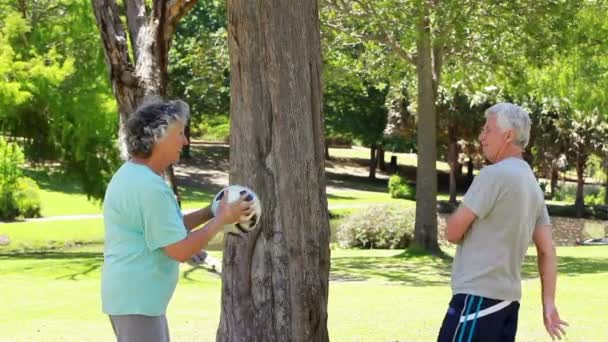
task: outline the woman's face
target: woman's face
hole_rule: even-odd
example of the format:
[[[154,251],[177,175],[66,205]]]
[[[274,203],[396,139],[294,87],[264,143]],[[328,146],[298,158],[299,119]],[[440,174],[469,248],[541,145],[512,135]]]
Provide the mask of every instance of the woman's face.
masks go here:
[[[178,162],[183,147],[189,143],[184,133],[185,127],[180,121],[176,121],[169,125],[165,136],[159,141],[155,145],[153,149],[153,154],[157,154],[164,161],[169,165]]]

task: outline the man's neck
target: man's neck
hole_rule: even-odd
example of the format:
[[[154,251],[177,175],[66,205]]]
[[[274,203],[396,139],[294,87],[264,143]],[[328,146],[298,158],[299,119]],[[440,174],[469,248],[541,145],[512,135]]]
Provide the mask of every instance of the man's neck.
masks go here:
[[[511,158],[523,159],[523,152],[521,148],[511,148],[498,157],[495,163],[497,163],[506,159]]]

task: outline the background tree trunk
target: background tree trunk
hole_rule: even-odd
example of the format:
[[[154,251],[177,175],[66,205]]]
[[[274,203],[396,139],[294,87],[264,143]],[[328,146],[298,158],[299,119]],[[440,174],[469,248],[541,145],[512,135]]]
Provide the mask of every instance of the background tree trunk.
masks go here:
[[[554,166],[551,168],[550,183],[550,196],[553,200],[556,193],[558,182],[559,174],[559,170],[556,165],[552,165]]]
[[[584,203],[584,172],[587,159],[584,155],[583,157],[579,151],[576,161],[577,183],[576,195],[574,207],[575,207],[576,216],[579,218],[583,217],[585,204]]]
[[[437,237],[437,181],[436,160],[437,156],[436,141],[436,118],[435,95],[433,80],[433,66],[429,12],[424,3],[425,10],[419,15],[418,26],[416,69],[418,82],[418,109],[419,117],[417,126],[418,130],[417,140],[418,144],[418,161],[416,181],[416,212],[414,238],[414,245],[430,252],[440,252]]]
[[[458,157],[458,148],[457,141],[454,136],[454,128],[450,128],[448,133],[449,137],[448,148],[448,161],[450,169],[449,186],[449,203],[456,203],[457,197],[457,181]]]
[[[228,26],[231,67],[231,118],[230,183],[248,185],[255,189],[262,201],[263,213],[259,228],[243,237],[226,236],[223,258],[222,308],[216,341],[328,341],[327,316],[329,261],[329,226],[325,185],[322,105],[319,13],[316,0],[289,1],[281,0],[228,0]]]
[[[376,180],[376,176],[377,158],[378,150],[377,145],[374,144],[370,146],[370,156],[369,173],[368,178],[372,180]]]
[[[380,170],[384,172],[386,172],[387,171],[385,159],[385,151],[382,144],[379,144],[377,150],[377,161],[378,161],[377,165]]]

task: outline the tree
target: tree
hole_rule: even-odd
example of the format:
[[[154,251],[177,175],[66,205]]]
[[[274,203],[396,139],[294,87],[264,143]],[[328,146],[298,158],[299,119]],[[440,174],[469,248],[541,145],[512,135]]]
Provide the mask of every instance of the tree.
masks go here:
[[[49,161],[60,164],[57,169],[67,174],[82,186],[87,195],[102,199],[107,184],[117,163],[118,157],[113,139],[117,129],[117,119],[112,98],[104,72],[105,68],[102,51],[98,43],[90,37],[96,36],[95,21],[89,4],[74,0],[40,1],[22,0],[18,2],[0,0],[0,94],[0,129],[4,135],[17,139],[23,147],[26,158],[31,164],[36,165]]]
[[[328,341],[327,314],[329,259],[329,230],[324,169],[324,139],[322,110],[320,40],[317,0],[288,1],[280,0],[248,1],[228,0],[228,25],[231,66],[231,107],[230,182],[247,185],[256,190],[262,201],[264,212],[258,229],[243,238],[227,236],[223,257],[222,307],[217,341]]]
[[[370,164],[369,179],[375,179],[376,169],[380,150],[382,146],[383,132],[385,128],[387,119],[387,111],[385,105],[387,89],[379,89],[363,80],[357,75],[349,75],[349,71],[336,72],[325,78],[324,101],[325,129],[333,134],[352,137],[359,140],[365,146],[370,146]]]
[[[190,11],[197,1],[193,0],[153,0],[151,10],[144,0],[124,0],[123,14],[115,0],[92,0],[95,14],[104,49],[109,72],[109,76],[118,106],[121,128],[129,116],[145,99],[162,98],[166,96],[168,83],[168,71],[169,51],[173,35],[180,19]],[[179,197],[172,167],[168,168],[166,175],[179,201]],[[125,29],[121,17],[125,14],[128,31]]]
[[[180,97],[190,105],[191,113],[191,118],[186,131],[189,137],[190,130],[195,134],[200,133],[202,129],[217,121],[228,122],[230,98],[230,77],[227,34],[226,2],[218,0],[200,2],[180,22],[176,30],[173,46],[170,51],[169,78],[168,91],[171,97]],[[189,156],[189,145],[184,147],[184,156]]]
[[[482,125],[484,120],[483,111],[488,106],[486,101],[477,104],[475,98],[483,97],[478,94],[469,96],[458,84],[449,89],[443,87],[439,89],[439,96],[437,100],[437,108],[439,115],[439,123],[438,140],[441,146],[447,146],[447,158],[450,169],[449,186],[449,202],[456,204],[457,186],[457,177],[459,165],[459,141],[475,141],[479,134],[479,129]]]
[[[608,32],[605,18],[608,13],[608,4],[603,1],[587,1],[578,4],[571,13],[572,19],[561,31],[563,44],[551,56],[544,65],[531,65],[528,71],[530,82],[536,87],[536,98],[548,98],[559,104],[559,116],[554,122],[558,132],[558,139],[563,148],[570,165],[574,165],[577,173],[577,188],[575,206],[577,216],[581,217],[584,213],[584,178],[589,156],[593,153],[601,154],[608,134],[606,127],[608,108],[608,96],[605,91],[608,86],[608,46],[602,43]]]

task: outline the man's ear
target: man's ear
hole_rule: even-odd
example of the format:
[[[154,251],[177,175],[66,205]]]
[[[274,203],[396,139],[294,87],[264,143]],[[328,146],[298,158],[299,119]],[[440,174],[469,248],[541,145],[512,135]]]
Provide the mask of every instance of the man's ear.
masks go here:
[[[508,130],[507,133],[506,140],[508,143],[512,143],[515,139],[515,134],[513,130]]]

